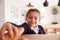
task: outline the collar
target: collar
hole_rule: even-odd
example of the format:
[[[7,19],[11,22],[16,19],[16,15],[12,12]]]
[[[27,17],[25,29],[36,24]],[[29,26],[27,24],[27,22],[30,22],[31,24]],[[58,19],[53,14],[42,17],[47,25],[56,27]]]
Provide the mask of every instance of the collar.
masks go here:
[[[38,26],[34,27],[36,28],[30,27],[32,30],[37,30],[38,28]]]

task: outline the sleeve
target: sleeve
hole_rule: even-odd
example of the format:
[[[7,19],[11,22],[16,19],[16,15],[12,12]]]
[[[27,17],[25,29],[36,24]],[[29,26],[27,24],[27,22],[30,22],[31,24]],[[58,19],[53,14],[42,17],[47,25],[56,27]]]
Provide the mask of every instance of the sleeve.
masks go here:
[[[19,26],[24,27],[24,33],[22,34],[27,34],[28,28],[28,27],[27,23],[23,23],[23,24]]]
[[[43,27],[39,25],[39,30],[41,34],[45,34],[44,28]]]
[[[41,27],[43,34],[45,34],[45,31],[43,27]]]
[[[17,27],[18,27],[20,26],[16,24],[11,22],[7,22],[7,23],[11,23],[13,25]]]

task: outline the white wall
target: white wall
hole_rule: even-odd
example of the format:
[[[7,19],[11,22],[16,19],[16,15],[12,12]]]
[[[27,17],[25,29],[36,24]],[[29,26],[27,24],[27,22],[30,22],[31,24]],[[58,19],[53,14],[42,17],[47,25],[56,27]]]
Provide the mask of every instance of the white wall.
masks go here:
[[[48,0],[48,4],[49,2],[48,7],[44,7],[43,4],[43,2],[46,0],[41,1],[43,0],[37,0],[39,1],[35,0],[34,1],[32,0],[20,0],[22,1],[18,0],[17,1],[15,0],[18,4],[19,2],[21,9],[20,7],[21,11],[25,11],[27,10],[26,5],[30,2],[33,6],[34,4],[34,8],[36,8],[40,10],[43,17],[41,21],[42,24],[51,24],[54,20],[54,16],[52,14],[52,8],[55,7],[56,7],[59,13],[58,16],[57,14],[55,19],[57,19],[55,21],[59,23],[60,23],[59,19],[60,21],[60,15],[59,17],[60,13],[60,7],[57,6],[59,0]],[[22,13],[23,12],[21,12],[21,13]]]
[[[5,11],[4,8],[5,10],[4,6],[5,8],[4,4],[4,0],[0,0],[0,27],[1,27],[5,20]]]
[[[5,22],[12,22],[18,24],[21,22],[20,19],[20,7],[18,3],[15,2],[17,1],[11,0],[5,0]],[[19,22],[18,23],[18,21],[19,21]]]
[[[14,0],[0,0],[0,27],[2,27],[3,23],[8,22],[13,22],[19,24],[19,22],[18,22],[20,18],[19,19],[20,16],[20,7]],[[16,7],[18,12],[17,14],[19,14],[16,16],[19,16],[18,18],[11,18],[14,16],[12,15],[14,12],[13,13],[11,12],[15,10],[13,9],[12,11],[12,5],[14,9],[14,7]]]
[[[26,12],[29,8],[26,7],[26,5],[30,2],[33,6],[34,4],[34,8],[36,8],[40,10],[41,12],[42,18],[41,23],[44,24],[51,24],[53,20],[53,16],[51,11],[53,7],[56,7],[59,13],[57,16],[56,14],[56,20],[59,24],[60,23],[60,7],[57,6],[58,2],[58,0],[48,0],[49,4],[49,6],[48,7],[44,7],[43,4],[44,0],[43,1],[41,0],[37,0],[39,1],[35,0],[34,1],[32,0],[0,0],[0,15],[1,13],[0,18],[0,26],[5,22],[9,21],[13,22],[17,24],[20,24],[24,22],[25,17],[23,16],[22,15],[22,14],[26,14]],[[15,15],[18,15],[17,19],[15,16],[14,18],[14,7],[16,7],[18,11],[19,12]]]
[[[16,4],[17,3],[19,6],[20,7],[20,13],[19,13],[20,14],[18,19],[20,19],[18,20],[20,23],[23,23],[25,21],[25,16],[22,16],[23,13],[25,15],[27,10],[28,10],[29,8],[26,7],[26,5],[30,2],[33,5],[35,6],[33,8],[36,8],[39,9],[41,11],[41,14],[43,18],[41,19],[41,24],[51,24],[54,21],[54,16],[52,15],[52,9],[53,7],[56,7],[59,13],[58,15],[57,14],[55,19],[57,19],[55,20],[56,22],[60,23],[60,21],[59,21],[60,19],[59,19],[60,17],[59,15],[60,15],[60,7],[57,6],[59,0],[48,0],[48,3],[50,3],[48,4],[48,7],[45,7],[43,6],[43,3],[45,0],[42,1],[42,0],[39,0],[37,1],[37,0],[35,0],[33,1],[33,0],[21,0],[21,1],[20,0],[14,0],[14,2],[11,2],[12,4]],[[10,1],[7,3],[7,1],[6,2],[7,5],[10,5],[8,4]],[[6,21],[9,21],[7,20],[8,18],[6,18]],[[17,20],[14,18],[15,21]],[[6,15],[8,14],[6,13]],[[15,3],[15,2],[17,2]],[[11,8],[10,8],[11,9]],[[10,15],[11,16],[11,15]],[[7,16],[6,16],[7,17]],[[10,20],[10,19],[9,20]],[[11,21],[12,21],[12,20]]]

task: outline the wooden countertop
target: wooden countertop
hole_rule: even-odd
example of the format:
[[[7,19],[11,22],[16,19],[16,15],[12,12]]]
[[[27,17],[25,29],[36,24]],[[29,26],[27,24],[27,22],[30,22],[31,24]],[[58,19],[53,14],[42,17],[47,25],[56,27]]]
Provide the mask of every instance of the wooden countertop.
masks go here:
[[[60,28],[60,24],[45,24],[47,25],[41,25],[45,28]]]
[[[25,38],[19,39],[19,40],[60,40],[60,35],[53,35],[51,34],[51,35],[47,35],[47,34],[39,34],[37,35],[37,34],[26,34],[26,35],[22,35],[20,38],[22,37],[25,37]],[[7,34],[5,37],[7,38],[5,40],[18,40],[16,39],[17,37],[13,39],[11,39]],[[27,38],[27,39],[26,39]]]

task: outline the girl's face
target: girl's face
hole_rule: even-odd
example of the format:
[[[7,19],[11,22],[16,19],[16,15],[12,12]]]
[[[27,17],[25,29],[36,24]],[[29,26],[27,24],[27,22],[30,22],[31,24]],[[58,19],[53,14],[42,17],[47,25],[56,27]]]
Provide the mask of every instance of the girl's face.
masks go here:
[[[30,12],[27,17],[26,20],[28,24],[32,27],[36,27],[38,25],[40,18],[39,17],[39,13],[37,12]]]

